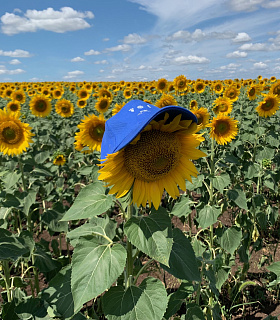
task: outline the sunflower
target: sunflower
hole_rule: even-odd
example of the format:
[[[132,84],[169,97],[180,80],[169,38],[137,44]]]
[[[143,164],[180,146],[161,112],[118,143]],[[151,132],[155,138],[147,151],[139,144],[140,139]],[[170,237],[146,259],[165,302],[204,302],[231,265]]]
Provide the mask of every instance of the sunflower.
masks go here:
[[[119,197],[126,195],[133,185],[132,196],[132,201],[138,205],[146,206],[147,201],[158,210],[164,189],[168,192],[171,197],[176,198],[180,195],[177,185],[183,190],[185,190],[185,179],[192,181],[191,176],[197,177],[198,172],[191,160],[197,159],[206,155],[201,151],[196,149],[204,138],[199,134],[194,133],[197,129],[197,124],[189,120],[185,120],[181,121],[181,114],[177,115],[171,122],[168,122],[169,115],[165,113],[164,119],[159,121],[152,120],[132,142],[116,153],[109,154],[101,165],[100,174],[98,179],[103,180],[110,186],[114,186],[108,192]]]
[[[74,114],[74,106],[72,102],[68,100],[64,99],[62,99],[58,101],[57,102],[55,105],[55,109],[56,113],[65,118],[70,117]]]
[[[6,155],[18,155],[25,151],[29,147],[32,142],[31,138],[34,134],[30,132],[32,128],[28,125],[30,124],[22,123],[19,119],[19,113],[11,113],[6,110],[0,110],[0,151]]]
[[[278,80],[278,81],[274,83],[271,87],[269,91],[269,93],[276,95],[280,97],[280,80]]]
[[[260,94],[262,90],[262,86],[258,84],[252,84],[247,90],[247,95],[250,101],[251,100],[255,100],[259,94]]]
[[[10,112],[20,112],[21,108],[21,106],[19,102],[17,101],[10,101],[6,106],[7,110]]]
[[[233,102],[238,100],[239,95],[240,91],[237,87],[236,85],[232,85],[228,86],[225,90],[223,94],[224,97],[228,98]]]
[[[111,92],[105,88],[101,88],[98,92],[98,96],[103,98],[104,97],[105,97],[112,100],[113,96]]]
[[[87,100],[83,99],[79,99],[78,101],[77,99],[77,106],[82,109],[83,108],[87,105]]]
[[[162,108],[166,106],[176,105],[178,104],[176,99],[171,95],[167,94],[163,93],[165,94],[162,94],[161,98],[155,103],[155,107],[156,106],[160,108]]]
[[[115,106],[113,110],[112,111],[112,116],[113,116],[119,112],[125,104],[125,102],[124,102],[120,104],[115,104]]]
[[[238,121],[228,116],[221,113],[216,117],[215,116],[207,126],[211,128],[210,131],[210,136],[211,138],[216,140],[218,144],[223,145],[228,143],[232,141],[236,136],[238,132],[238,128],[237,127]]]
[[[84,88],[82,88],[78,90],[77,95],[79,99],[88,99],[90,95],[90,93]]]
[[[23,103],[25,102],[26,98],[25,92],[22,90],[15,90],[17,91],[13,91],[13,92],[10,97],[11,97],[11,99],[18,102],[22,104]]]
[[[175,78],[174,77],[173,83],[175,90],[179,91],[179,92],[187,90],[188,86],[188,81],[187,79],[184,75],[180,75]]]
[[[99,97],[95,105],[95,109],[100,113],[105,113],[109,108],[111,103],[111,99],[110,99],[105,96],[103,97]]]
[[[31,100],[29,104],[32,114],[39,117],[45,117],[49,115],[52,109],[51,103],[49,99],[43,95],[35,95]]]
[[[58,87],[56,88],[52,91],[52,95],[54,99],[61,99],[64,93],[64,89],[62,87]]]
[[[2,96],[4,98],[11,98],[12,92],[13,94],[13,89],[12,89],[9,87],[7,88],[3,91]]]
[[[229,114],[232,110],[232,105],[233,101],[226,97],[218,97],[213,103],[214,107],[212,109],[215,114],[223,113],[224,115]]]
[[[92,152],[88,147],[81,142],[81,136],[82,132],[81,131],[75,134],[75,143],[74,141],[75,150],[76,150],[85,154],[88,154]]]
[[[193,99],[194,100],[191,100],[189,105],[191,110],[197,108],[198,104],[198,102],[197,101]]]
[[[86,116],[78,126],[79,130],[80,128],[80,133],[76,134],[84,146],[88,146],[92,151],[94,150],[101,151],[101,144],[103,136],[105,129],[105,122],[103,114],[102,114],[98,117],[94,115]]]
[[[200,80],[201,81],[196,81],[193,86],[194,89],[196,93],[200,93],[204,92],[206,86],[204,82]]]
[[[211,86],[215,93],[220,94],[223,92],[224,88],[224,86],[222,82],[221,81],[217,81],[213,83],[212,86]]]
[[[124,98],[128,99],[132,97],[132,94],[130,89],[125,89],[123,92]]]
[[[65,164],[66,163],[66,159],[64,155],[65,154],[60,153],[62,154],[57,154],[54,159],[53,162],[54,165],[61,166]]]
[[[210,115],[207,109],[207,108],[202,107],[200,108],[196,108],[192,109],[192,113],[194,113],[196,115],[197,119],[198,130],[205,128],[206,126],[209,122]]]
[[[163,92],[167,91],[168,87],[168,81],[164,78],[162,78],[158,80],[156,84],[156,87],[159,92]]]
[[[264,98],[264,100],[259,103],[256,109],[256,110],[261,117],[269,117],[275,114],[276,112],[279,108],[280,100],[280,96],[270,93],[266,94],[263,94]]]

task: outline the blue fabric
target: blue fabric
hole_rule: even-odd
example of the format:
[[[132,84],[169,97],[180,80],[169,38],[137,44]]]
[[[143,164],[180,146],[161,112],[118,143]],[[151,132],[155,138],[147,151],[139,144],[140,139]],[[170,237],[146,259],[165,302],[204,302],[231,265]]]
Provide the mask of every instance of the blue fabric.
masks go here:
[[[102,141],[101,148],[101,160],[105,160],[106,156],[120,150],[130,143],[150,122],[156,118],[156,120],[163,119],[165,112],[168,112],[169,116],[168,120],[172,121],[177,114],[182,114],[181,120],[191,120],[197,123],[197,119],[195,115],[187,109],[177,106],[168,106],[160,108],[140,100],[132,100],[122,107],[122,108],[118,113],[106,121],[105,126],[105,130]]]

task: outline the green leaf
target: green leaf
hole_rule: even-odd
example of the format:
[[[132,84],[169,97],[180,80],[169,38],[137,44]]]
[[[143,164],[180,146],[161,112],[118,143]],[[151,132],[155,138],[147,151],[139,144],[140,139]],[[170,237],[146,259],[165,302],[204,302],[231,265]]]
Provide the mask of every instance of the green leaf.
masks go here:
[[[37,192],[32,190],[30,191],[29,191],[23,201],[24,204],[23,211],[26,215],[28,215],[30,207],[31,207],[33,203],[34,204],[36,200],[36,196]]]
[[[105,235],[111,239],[115,238],[116,232],[116,228],[117,222],[113,220],[111,220],[106,214],[105,218],[101,217],[94,217],[90,219],[89,223],[86,223],[68,233],[67,232],[67,236],[70,240],[72,245],[74,246],[77,244],[80,237],[85,237],[89,235],[93,235],[98,236],[98,234],[103,235]]]
[[[152,258],[156,260],[165,265],[169,266],[168,263],[173,242],[172,237],[172,231],[171,220],[167,212],[162,208],[156,212],[147,216],[133,217],[127,221],[124,227],[124,231],[129,241],[140,250],[145,253]]]
[[[20,202],[17,197],[16,197],[12,194],[7,193],[5,197],[5,201],[3,203],[3,207],[13,207],[18,208],[16,207],[20,206]]]
[[[162,268],[174,276],[178,278],[183,280],[196,281],[200,281],[200,273],[198,268],[197,261],[195,256],[194,251],[188,239],[180,229],[176,228],[173,231],[173,244],[169,260],[169,267],[162,265]]]
[[[109,209],[112,205],[113,199],[112,195],[106,195],[104,185],[100,182],[94,182],[81,190],[76,199],[74,203],[66,213],[61,220],[63,221],[76,220],[90,218],[103,213]]]
[[[11,210],[11,208],[3,207],[1,207],[0,210],[0,219],[4,219],[5,220],[9,214]]]
[[[20,257],[29,252],[29,250],[24,244],[24,240],[20,238],[13,235],[12,233],[5,229],[0,228],[0,260],[10,259],[15,260],[19,257]]]
[[[221,241],[221,247],[225,250],[232,255],[233,255],[236,249],[237,249],[241,242],[242,236],[242,231],[236,227],[230,227],[232,228],[228,228],[223,234],[220,241]]]
[[[275,262],[270,265],[266,267],[269,271],[274,273],[277,277],[276,281],[279,282],[280,282],[280,261],[276,262]]]
[[[179,288],[173,293],[168,296],[169,300],[168,301],[168,306],[164,316],[165,319],[168,319],[178,311],[185,300],[188,297],[192,294],[194,290],[191,282],[182,282]]]
[[[203,229],[207,228],[208,227],[216,222],[218,217],[221,213],[221,212],[220,208],[215,207],[208,204],[207,204],[198,212],[198,216],[197,221],[199,222],[199,226]]]
[[[189,199],[189,197],[183,196],[182,196],[179,201],[177,201],[171,211],[171,214],[176,216],[179,217],[187,217],[192,211],[191,206],[194,202]]]
[[[74,310],[77,311],[81,308],[84,303],[96,297],[101,294],[112,285],[119,275],[123,272],[126,260],[126,251],[122,245],[110,242],[103,238],[101,239],[94,238],[90,239],[81,239],[74,250],[72,264],[72,272],[71,285],[74,302]]]
[[[195,179],[195,177],[192,178],[192,182],[188,182],[190,181],[186,180],[186,189],[190,191],[192,191],[198,188],[202,187],[204,178],[204,175],[198,175]]]
[[[35,260],[34,265],[38,268],[40,272],[45,273],[46,273],[61,267],[61,264],[57,261],[53,259],[49,253],[44,252],[38,244],[36,244],[36,248],[34,254]]]
[[[221,194],[223,193],[225,188],[231,183],[231,180],[229,174],[225,173],[222,174],[218,176],[215,176],[213,180],[213,184],[214,188],[216,188]]]
[[[228,198],[233,201],[236,205],[243,209],[248,210],[246,198],[246,196],[244,192],[241,188],[237,186],[233,189],[228,191],[227,194]]]
[[[2,178],[3,182],[4,182],[5,186],[6,189],[10,189],[12,187],[17,183],[21,176],[21,174],[16,172],[9,172],[9,173],[5,175],[6,176]]]
[[[36,167],[33,171],[34,175],[37,176],[41,177],[42,176],[51,176],[53,175],[50,171],[45,168],[41,167],[43,168],[40,168]]]
[[[37,164],[41,164],[47,160],[50,156],[50,151],[42,151],[44,152],[40,152],[35,155],[34,159]]]
[[[205,320],[205,319],[204,315],[201,309],[198,305],[191,304],[189,307],[187,304],[187,310],[186,314],[184,318],[183,317],[180,319],[189,320]]]
[[[125,290],[121,286],[113,287],[107,292],[104,294],[103,301],[104,312],[108,320],[161,320],[167,307],[167,294],[163,284],[160,280],[149,277],[142,282],[139,287],[133,285]]]
[[[74,312],[74,304],[72,295],[71,290],[71,266],[69,265],[59,271],[59,272],[49,283],[49,287],[43,290],[41,297],[43,300],[47,301],[54,311],[57,316],[61,317],[61,316],[65,319],[69,319],[73,316]]]
[[[15,310],[20,319],[24,320],[28,319],[41,320],[50,320],[52,319],[48,316],[46,307],[44,305],[44,301],[38,298],[27,297],[23,302],[16,306]]]

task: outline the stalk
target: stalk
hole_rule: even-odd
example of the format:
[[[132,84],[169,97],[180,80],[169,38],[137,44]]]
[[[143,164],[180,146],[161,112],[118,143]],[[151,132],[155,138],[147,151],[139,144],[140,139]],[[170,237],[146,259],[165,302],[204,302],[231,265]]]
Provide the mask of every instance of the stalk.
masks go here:
[[[7,295],[8,302],[11,302],[12,300],[12,294],[10,286],[10,273],[9,262],[7,260],[3,260],[2,263],[2,265],[4,273],[4,279]]]
[[[213,206],[213,193],[214,195],[213,180],[215,171],[214,160],[214,139],[213,138],[211,142],[211,146],[210,165],[210,177],[209,196],[209,205],[212,206]],[[214,257],[213,248],[214,228],[213,224],[211,225],[210,226],[210,245],[211,259],[215,258]]]
[[[23,169],[23,166],[20,156],[18,158],[19,167],[21,172],[21,176],[23,185],[23,190],[26,191],[27,191],[26,182]]]
[[[132,244],[128,241],[127,242],[127,253],[126,272],[126,288],[127,288],[131,286],[133,282],[133,248]],[[132,216],[133,205],[132,203],[127,207],[127,211],[126,220],[127,222]]]

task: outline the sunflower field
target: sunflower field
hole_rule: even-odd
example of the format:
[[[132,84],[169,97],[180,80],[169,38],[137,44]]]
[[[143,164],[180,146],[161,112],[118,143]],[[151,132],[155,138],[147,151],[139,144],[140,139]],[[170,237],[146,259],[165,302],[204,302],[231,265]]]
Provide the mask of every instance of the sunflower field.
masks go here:
[[[279,217],[280,187],[280,81],[276,77],[251,79],[205,80],[191,80],[180,74],[172,81],[161,79],[145,82],[25,82],[0,83],[0,318],[4,320],[31,319],[61,319],[65,320],[102,319],[114,320],[223,319],[279,319],[280,267],[280,221]],[[177,105],[186,109],[193,118],[184,118],[182,114],[172,116],[172,108],[150,122],[142,130],[127,138],[127,143],[119,150],[101,155],[106,129],[111,119],[119,119],[117,131],[121,132],[123,128],[122,114],[129,103],[137,103],[139,108],[154,106],[159,109]]]

